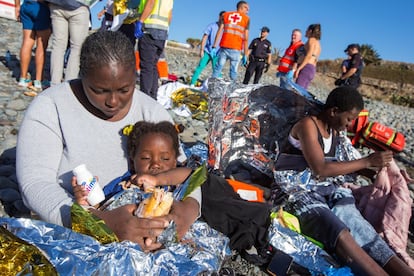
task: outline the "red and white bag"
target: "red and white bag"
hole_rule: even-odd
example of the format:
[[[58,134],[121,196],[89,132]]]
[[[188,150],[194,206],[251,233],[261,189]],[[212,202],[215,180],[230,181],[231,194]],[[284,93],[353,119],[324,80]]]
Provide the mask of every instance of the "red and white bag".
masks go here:
[[[391,150],[395,152],[400,152],[404,149],[405,145],[405,138],[403,134],[391,128],[381,124],[377,122],[370,122],[364,127],[362,131],[362,135],[359,141],[360,144],[371,148],[375,150]]]

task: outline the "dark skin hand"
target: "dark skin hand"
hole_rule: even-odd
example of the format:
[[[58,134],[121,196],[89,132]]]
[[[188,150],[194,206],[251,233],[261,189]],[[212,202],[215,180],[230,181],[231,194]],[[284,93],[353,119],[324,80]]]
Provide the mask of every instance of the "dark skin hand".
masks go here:
[[[164,229],[168,226],[169,219],[165,217],[151,218],[152,219],[144,218],[139,218],[133,215],[137,207],[135,204],[129,204],[110,211],[101,211],[96,209],[90,208],[89,211],[100,218],[104,220],[106,225],[115,233],[119,240],[129,240],[138,243],[145,252],[152,251],[160,248],[163,245],[155,242],[157,236],[161,234]],[[77,203],[84,206],[90,206],[86,200],[88,192],[81,186],[76,184],[76,177],[72,177],[72,185],[75,197]]]
[[[173,220],[177,225],[177,229],[178,239],[181,241],[183,237],[198,216],[199,208],[199,204],[194,198],[189,197],[181,201],[174,201],[170,214],[165,217],[169,220]]]
[[[106,225],[115,233],[120,241],[127,240],[138,243],[141,247],[143,251],[147,252],[156,250],[163,246],[161,244],[156,242],[156,237],[160,235],[169,224],[168,220],[164,217],[150,218],[139,218],[133,215],[137,207],[135,204],[128,204],[110,211],[101,211],[94,209],[90,209],[91,213],[92,213],[105,221]]]
[[[162,244],[156,242],[156,239],[168,225],[172,219],[176,224],[178,239],[181,240],[192,224],[198,215],[199,209],[199,203],[194,199],[190,197],[182,201],[174,201],[170,214],[166,216],[154,218],[139,218],[133,215],[138,206],[131,204],[109,211],[101,211],[91,208],[89,211],[105,221],[108,227],[115,233],[119,240],[129,240],[138,243],[145,252],[152,251],[162,248]],[[89,206],[87,199],[87,192],[84,187],[76,184],[76,177],[72,177],[72,187],[75,195],[76,201],[79,205]]]
[[[94,209],[90,209],[91,213],[92,213],[104,220],[108,227],[115,233],[119,240],[129,240],[138,243],[145,252],[153,251],[162,247],[162,244],[156,242],[157,237],[161,234],[172,219],[176,223],[177,229],[178,239],[181,240],[194,221],[193,217],[197,217],[199,206],[197,201],[192,198],[188,198],[183,201],[174,201],[171,211],[167,216],[152,218],[139,218],[133,215],[137,207],[137,206],[133,204],[126,205],[110,211],[101,211]],[[194,214],[189,214],[188,210],[194,210]]]
[[[369,168],[372,169],[379,169],[388,166],[393,157],[393,153],[390,151],[383,151],[375,152],[366,157],[356,160],[344,162],[328,162],[325,160],[323,151],[318,140],[318,130],[311,118],[307,117],[298,122],[292,129],[291,133],[295,138],[300,140],[303,154],[312,171],[317,175],[323,177],[352,173],[360,170]],[[320,124],[320,131],[325,138],[329,136],[329,134],[323,126],[320,120],[316,122]],[[358,113],[356,110],[354,115],[348,117],[354,118]],[[335,112],[331,111],[333,115]]]

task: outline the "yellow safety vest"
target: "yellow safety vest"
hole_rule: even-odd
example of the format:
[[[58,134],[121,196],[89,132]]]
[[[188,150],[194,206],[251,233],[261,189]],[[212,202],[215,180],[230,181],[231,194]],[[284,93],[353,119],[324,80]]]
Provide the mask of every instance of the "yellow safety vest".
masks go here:
[[[164,30],[168,31],[169,25],[169,19],[170,11],[172,10],[173,6],[173,0],[155,0],[154,8],[151,12],[150,16],[146,19],[144,21],[144,28],[148,28],[155,29]],[[141,15],[147,2],[147,0],[144,0],[140,2],[139,13]]]

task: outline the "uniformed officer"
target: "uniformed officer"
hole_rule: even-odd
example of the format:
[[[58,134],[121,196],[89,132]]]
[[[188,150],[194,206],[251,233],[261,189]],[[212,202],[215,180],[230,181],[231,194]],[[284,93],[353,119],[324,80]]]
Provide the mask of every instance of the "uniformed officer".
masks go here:
[[[243,82],[243,84],[248,84],[253,73],[255,74],[254,79],[254,84],[258,83],[262,75],[263,71],[266,72],[268,71],[271,61],[271,42],[267,38],[269,31],[270,31],[268,27],[264,27],[261,29],[261,33],[260,37],[256,38],[250,43],[249,48],[249,63],[248,63]]]

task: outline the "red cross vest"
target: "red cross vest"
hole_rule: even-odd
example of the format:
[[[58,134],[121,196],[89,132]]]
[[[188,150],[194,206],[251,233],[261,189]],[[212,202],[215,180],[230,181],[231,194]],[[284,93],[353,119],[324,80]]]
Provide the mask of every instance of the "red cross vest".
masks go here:
[[[285,73],[289,72],[292,68],[293,63],[294,65],[295,59],[295,55],[296,49],[303,45],[303,41],[299,41],[295,43],[290,45],[286,50],[284,55],[281,59],[277,70],[280,72]]]
[[[249,18],[247,15],[239,13],[236,10],[232,12],[228,12],[224,13],[223,18],[224,27],[222,37],[220,43],[220,48],[228,48],[236,50],[242,50],[245,31],[248,27],[249,23]]]

